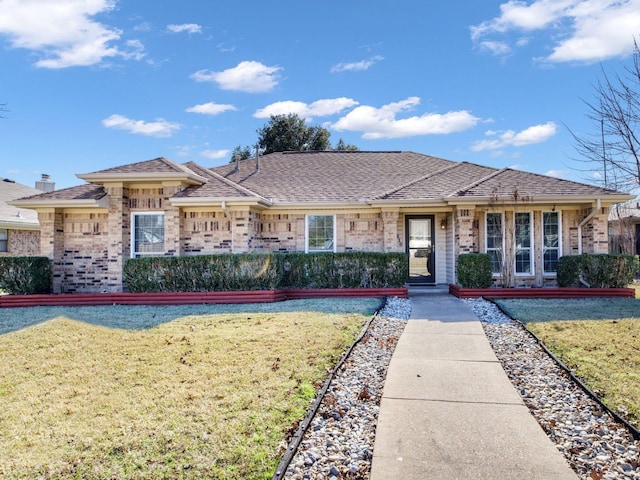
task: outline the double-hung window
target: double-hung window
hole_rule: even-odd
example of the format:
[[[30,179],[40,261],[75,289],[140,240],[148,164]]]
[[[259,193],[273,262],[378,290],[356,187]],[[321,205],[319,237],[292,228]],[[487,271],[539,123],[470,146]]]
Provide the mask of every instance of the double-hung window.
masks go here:
[[[560,256],[561,243],[560,228],[560,212],[550,211],[552,212],[543,212],[543,270],[545,274],[549,274],[556,273],[558,260]]]
[[[0,252],[8,252],[8,229],[0,229]]]
[[[516,274],[529,274],[533,273],[532,234],[533,234],[532,223],[532,214],[528,212],[523,213],[519,212],[515,214],[515,270]]]
[[[493,274],[499,274],[502,272],[503,256],[503,218],[501,213],[486,213],[486,252],[491,256],[491,269]]]
[[[132,241],[131,256],[134,258],[153,255],[162,255],[164,252],[164,213],[158,212],[137,212],[132,214]]]
[[[335,227],[335,215],[306,215],[306,252],[335,252],[336,239],[335,236],[336,232]]]

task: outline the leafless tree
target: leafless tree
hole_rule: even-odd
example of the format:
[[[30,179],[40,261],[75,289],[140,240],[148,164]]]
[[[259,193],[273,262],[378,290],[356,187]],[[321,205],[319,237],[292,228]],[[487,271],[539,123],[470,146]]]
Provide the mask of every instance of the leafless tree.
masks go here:
[[[637,189],[640,185],[640,90],[640,52],[637,41],[634,40],[634,49],[631,64],[624,67],[623,72],[609,75],[603,69],[601,78],[595,88],[595,101],[585,103],[588,109],[587,117],[592,121],[594,130],[591,134],[579,135],[570,130],[576,143],[576,148],[581,160],[589,164],[588,170],[602,173],[601,183],[604,187],[626,191]]]

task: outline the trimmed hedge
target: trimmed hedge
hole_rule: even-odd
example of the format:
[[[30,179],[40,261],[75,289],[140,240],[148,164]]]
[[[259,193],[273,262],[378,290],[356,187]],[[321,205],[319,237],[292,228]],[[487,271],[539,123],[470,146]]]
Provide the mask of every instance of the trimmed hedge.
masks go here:
[[[20,295],[33,294],[47,294],[51,292],[52,282],[52,270],[51,261],[46,257],[32,257],[0,257],[0,290],[10,294]]]
[[[276,290],[282,282],[283,272],[283,259],[276,255],[268,254],[248,254],[242,255],[224,254],[222,255],[211,255],[176,257],[146,257],[135,259],[129,259],[124,263],[123,278],[129,291],[134,293],[147,292],[189,292],[255,290]]]
[[[135,293],[146,292],[227,291],[250,290],[273,290],[285,288],[356,288],[361,287],[376,288],[404,286],[408,273],[408,263],[405,253],[374,253],[350,252],[346,253],[290,254],[271,253],[265,254],[229,254],[174,257],[147,257],[126,260],[123,272],[123,278],[128,290]]]
[[[314,253],[310,254],[298,253],[285,254],[285,276],[283,286],[290,288],[374,288],[401,287],[406,283],[408,275],[408,265],[407,256],[403,253],[344,252],[346,253]]]
[[[489,288],[492,284],[491,259],[490,255],[479,253],[470,253],[466,254],[462,254],[458,256],[458,283],[464,288]]]
[[[574,256],[564,256],[559,259],[557,269],[557,280],[560,287],[580,286],[580,277],[593,288],[623,288],[632,283],[639,269],[640,265],[637,256],[631,255],[607,254],[583,254]]]

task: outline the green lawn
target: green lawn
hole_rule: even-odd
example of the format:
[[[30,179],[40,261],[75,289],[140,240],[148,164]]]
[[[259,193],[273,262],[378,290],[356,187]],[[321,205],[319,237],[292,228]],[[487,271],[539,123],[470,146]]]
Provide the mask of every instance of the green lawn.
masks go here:
[[[496,302],[513,317],[525,323],[527,328],[532,332],[603,400],[605,404],[637,426],[640,426],[640,299],[620,299],[502,300]]]
[[[0,325],[6,333],[0,335],[0,439],[0,478],[47,478],[138,479],[183,478],[258,479],[271,477],[279,459],[279,446],[289,428],[305,414],[318,386],[379,305],[379,299],[334,299],[329,302],[311,300],[252,306],[106,307],[3,309]]]

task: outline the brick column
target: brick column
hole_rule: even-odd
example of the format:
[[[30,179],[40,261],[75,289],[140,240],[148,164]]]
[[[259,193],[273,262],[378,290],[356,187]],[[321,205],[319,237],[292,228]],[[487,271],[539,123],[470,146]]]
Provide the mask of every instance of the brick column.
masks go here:
[[[231,227],[232,247],[232,253],[247,253],[249,250],[249,232],[250,230],[249,225],[250,221],[248,208],[246,209],[229,211]]]
[[[109,203],[107,249],[107,256],[108,262],[106,291],[115,293],[121,292],[123,288],[122,281],[122,274],[125,250],[125,239],[128,239],[129,224],[128,213],[128,203],[125,207],[125,201],[128,201],[125,195],[125,190],[122,184],[117,184],[113,185],[105,185]]]
[[[465,207],[456,207],[454,220],[455,224],[455,240],[456,250],[454,253],[455,257],[464,253],[471,253],[475,251],[473,222],[475,217],[475,206]]]
[[[593,254],[605,254],[609,252],[608,223],[609,209],[605,207],[599,210],[599,213],[594,216],[591,221],[593,227],[591,231],[593,248],[592,246]]]
[[[383,229],[383,234],[384,252],[396,252],[400,251],[401,242],[399,240],[398,228],[399,210],[382,211]]]
[[[172,206],[170,202],[170,198],[180,191],[180,187],[173,185],[163,185],[163,200],[165,219],[165,234],[164,238],[165,246],[165,255],[170,256],[180,256],[181,254],[180,238],[181,234],[181,215],[180,208]]]
[[[62,212],[59,209],[51,208],[49,209],[43,209],[38,211],[38,218],[41,230],[40,237],[40,254],[49,258],[52,262],[53,278],[52,293],[62,293],[62,269],[64,242],[64,233]]]

